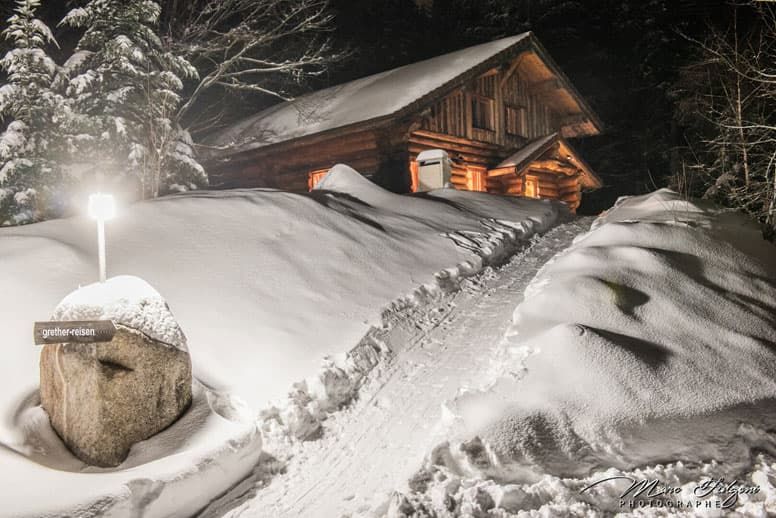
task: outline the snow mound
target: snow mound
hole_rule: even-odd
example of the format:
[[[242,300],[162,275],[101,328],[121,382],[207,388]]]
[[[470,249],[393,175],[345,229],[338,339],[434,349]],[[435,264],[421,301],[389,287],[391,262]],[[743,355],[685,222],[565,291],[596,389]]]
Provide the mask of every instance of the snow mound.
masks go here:
[[[382,189],[349,166],[342,164],[335,164],[329,171],[315,186],[314,190],[327,190],[350,193],[356,193],[360,191],[368,193],[372,193],[382,191]]]
[[[372,184],[346,166],[339,166],[326,179],[330,188],[302,195],[268,190],[197,191],[134,204],[107,225],[108,270],[118,275],[103,286],[89,285],[67,297],[75,285],[90,283],[96,269],[94,223],[83,216],[0,230],[0,286],[13,296],[0,298],[0,323],[4,330],[4,358],[0,365],[0,483],[3,505],[14,515],[38,515],[80,507],[115,506],[128,501],[140,503],[174,498],[173,482],[192,488],[198,502],[212,498],[246,474],[243,468],[261,452],[255,441],[233,440],[208,428],[194,431],[196,439],[181,438],[180,451],[160,458],[152,447],[140,464],[100,483],[60,465],[52,470],[44,457],[32,454],[41,435],[29,431],[30,422],[18,418],[36,405],[40,350],[30,343],[32,322],[44,319],[61,300],[55,318],[110,318],[140,326],[163,319],[164,341],[178,345],[177,332],[162,299],[151,285],[163,293],[186,337],[194,375],[205,388],[208,401],[244,401],[254,418],[249,425],[266,424],[280,434],[303,439],[320,427],[320,421],[352,398],[368,371],[390,353],[367,338],[371,330],[382,326],[384,315],[398,305],[412,305],[447,289],[513,250],[534,234],[548,229],[566,215],[563,204],[462,192],[407,196],[394,195]],[[15,488],[38,488],[42,485],[69,488],[43,501]],[[153,504],[144,516],[168,515],[165,506]],[[228,421],[233,411],[216,411],[224,405],[214,403],[214,412]],[[223,476],[211,488],[210,474],[220,471]],[[38,484],[46,470],[60,473]],[[133,471],[142,479],[125,487]],[[204,448],[188,454],[186,448],[199,444]],[[177,469],[182,476],[166,475]]]
[[[675,192],[661,190],[648,195],[623,199],[593,225],[593,229],[544,266],[526,290],[526,300],[517,308],[493,377],[481,391],[465,393],[446,404],[449,443],[441,444],[429,458],[428,471],[476,481],[492,480],[500,484],[521,484],[522,510],[535,508],[524,491],[543,480],[570,477],[562,486],[606,470],[627,470],[660,463],[723,463],[728,474],[753,469],[751,451],[776,452],[776,410],[776,249],[760,237],[759,230],[742,215],[682,200]],[[567,500],[559,512],[567,512],[574,507]],[[704,476],[703,471],[694,470],[696,481]]]
[[[15,414],[16,428],[22,432],[15,441],[4,444],[9,448],[2,460],[2,486],[3,516],[190,516],[206,505],[213,495],[227,490],[233,482],[247,475],[260,457],[262,440],[254,417],[238,399],[214,392],[195,380],[193,387],[191,407],[170,427],[148,439],[133,446],[127,459],[116,468],[100,468],[86,465],[70,453],[51,427],[48,416],[39,404],[37,394],[31,395]],[[41,499],[41,487],[56,488],[56,494]]]
[[[317,183],[314,189],[316,191],[332,191],[353,196],[363,202],[384,206],[389,206],[391,202],[401,203],[401,200],[406,198],[383,189],[347,165],[341,164],[337,164]]]
[[[675,192],[668,189],[660,189],[646,196],[630,197],[622,197],[615,203],[614,207],[605,212],[593,223],[592,228],[595,229],[607,223],[618,221],[646,221],[680,223],[710,226],[714,223],[715,215],[720,216],[719,210],[711,203],[699,200],[690,201],[677,196]]]
[[[111,320],[116,324],[120,324],[138,331],[155,340],[182,350],[186,350],[186,338],[164,299],[152,286],[142,279],[134,276],[122,275],[79,288],[65,297],[55,309],[52,318],[56,320]]]

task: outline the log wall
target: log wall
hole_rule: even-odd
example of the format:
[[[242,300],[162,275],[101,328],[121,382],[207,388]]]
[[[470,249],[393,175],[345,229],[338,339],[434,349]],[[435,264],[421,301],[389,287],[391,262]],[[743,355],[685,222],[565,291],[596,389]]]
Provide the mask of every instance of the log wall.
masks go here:
[[[551,170],[529,166],[525,172],[518,175],[514,167],[508,167],[488,170],[486,181],[487,193],[517,196],[525,196],[526,192],[525,188],[526,178],[531,178],[535,180],[539,198],[557,199],[566,203],[572,212],[576,212],[581,200],[581,176],[577,174],[568,175]],[[535,164],[543,164],[540,160]]]
[[[385,153],[382,142],[386,141],[374,129],[312,142],[304,142],[294,145],[276,146],[247,153],[226,163],[209,165],[210,184],[215,188],[264,187],[300,192],[308,190],[309,172],[329,168],[338,163],[346,163],[366,176],[374,176],[379,169]]]
[[[454,136],[514,149],[521,147],[527,141],[560,130],[561,118],[540,92],[533,91],[531,85],[514,66],[507,66],[494,69],[445,97],[432,106],[421,122],[421,130]],[[477,99],[490,106],[491,120],[488,128],[476,127],[473,112],[473,104]]]
[[[230,162],[208,166],[212,186],[216,188],[265,187],[301,192],[310,189],[310,172],[328,169],[336,163],[346,163],[377,183],[395,192],[414,191],[416,159],[420,152],[430,149],[444,149],[454,161],[451,182],[456,188],[522,196],[525,191],[523,173],[537,177],[539,197],[562,199],[575,209],[580,203],[580,183],[578,178],[566,176],[573,172],[555,156],[547,157],[519,175],[514,171],[500,172],[489,169],[521,147],[529,140],[559,130],[562,120],[536,82],[530,83],[524,75],[530,73],[516,61],[489,71],[441,99],[423,113],[400,120],[384,120],[262,148],[234,156]]]

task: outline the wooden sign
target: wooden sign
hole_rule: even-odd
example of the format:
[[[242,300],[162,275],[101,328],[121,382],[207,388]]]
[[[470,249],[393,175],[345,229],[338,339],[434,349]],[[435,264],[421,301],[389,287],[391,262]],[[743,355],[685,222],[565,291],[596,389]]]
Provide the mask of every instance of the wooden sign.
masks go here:
[[[39,345],[67,343],[84,343],[111,342],[116,332],[116,328],[112,320],[97,320],[93,321],[60,321],[34,322],[34,344]]]

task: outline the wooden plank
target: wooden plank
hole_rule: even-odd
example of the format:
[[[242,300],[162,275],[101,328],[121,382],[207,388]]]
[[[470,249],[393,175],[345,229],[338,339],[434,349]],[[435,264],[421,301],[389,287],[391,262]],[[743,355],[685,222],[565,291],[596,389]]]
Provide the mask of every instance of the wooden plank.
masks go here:
[[[408,147],[409,152],[418,152],[429,149],[443,149],[449,152],[460,153],[468,155],[492,159],[499,159],[502,155],[495,149],[485,149],[474,146],[470,146],[445,142],[441,142],[430,139],[422,138],[413,138]]]
[[[546,191],[551,191],[555,193],[556,194],[558,193],[558,189],[557,185],[553,182],[542,181],[540,178],[538,184],[540,189],[544,189]]]
[[[567,175],[571,175],[579,173],[579,169],[576,167],[568,163],[553,159],[546,159],[542,160],[536,160],[528,166],[535,169],[543,169],[552,172],[556,172]]]
[[[496,142],[503,147],[504,144],[505,127],[504,98],[500,80],[501,70],[498,75],[494,77],[494,111],[495,109],[494,118],[496,137]]]
[[[557,199],[559,196],[557,191],[547,188],[542,188],[542,186],[539,186],[538,192],[540,197]]]
[[[558,173],[551,172],[544,170],[537,170],[529,168],[526,174],[532,176],[536,177],[541,180],[554,183],[557,181]]]
[[[416,130],[410,134],[410,141],[416,140],[419,137],[426,140],[433,140],[439,142],[447,142],[477,148],[496,151],[498,150],[498,146],[492,144],[473,141],[471,139],[463,138],[451,135],[437,133],[424,130]]]
[[[531,92],[538,96],[542,96],[550,94],[555,94],[559,90],[563,89],[564,87],[563,83],[557,78],[549,79],[537,82],[531,83],[529,85]]]
[[[578,187],[580,185],[580,181],[579,177],[570,178],[568,177],[559,177],[558,180],[558,185],[563,187],[568,186]]]
[[[583,114],[579,113],[574,114],[569,114],[561,118],[560,122],[561,126],[574,126],[581,125],[589,123],[589,118]]]
[[[521,59],[519,56],[518,58],[512,61],[512,62],[502,75],[501,79],[499,83],[499,89],[504,89],[510,79],[517,71],[520,65]]]
[[[514,165],[509,167],[489,169],[487,173],[488,177],[498,177],[508,175],[515,175],[516,173]]]
[[[464,120],[465,134],[468,139],[472,139],[472,108],[471,95],[469,91],[465,91],[464,100],[464,113],[465,115]]]

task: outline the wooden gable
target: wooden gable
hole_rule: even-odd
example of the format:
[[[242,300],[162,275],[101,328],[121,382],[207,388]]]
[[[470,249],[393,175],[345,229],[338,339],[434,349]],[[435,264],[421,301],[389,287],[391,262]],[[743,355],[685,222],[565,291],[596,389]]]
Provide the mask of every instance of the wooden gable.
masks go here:
[[[534,140],[487,172],[487,187],[489,192],[534,197],[558,199],[567,203],[573,212],[577,209],[581,201],[582,189],[594,189],[602,186],[601,181],[579,155],[561,135],[556,133]]]
[[[528,141],[557,131],[566,137],[572,137],[597,134],[599,124],[592,116],[588,116],[575,98],[570,86],[541,61],[535,51],[525,51],[510,61],[490,70],[461,86],[437,101],[423,112],[419,129],[421,135],[431,136],[438,135],[452,136],[513,149],[521,147]]]

